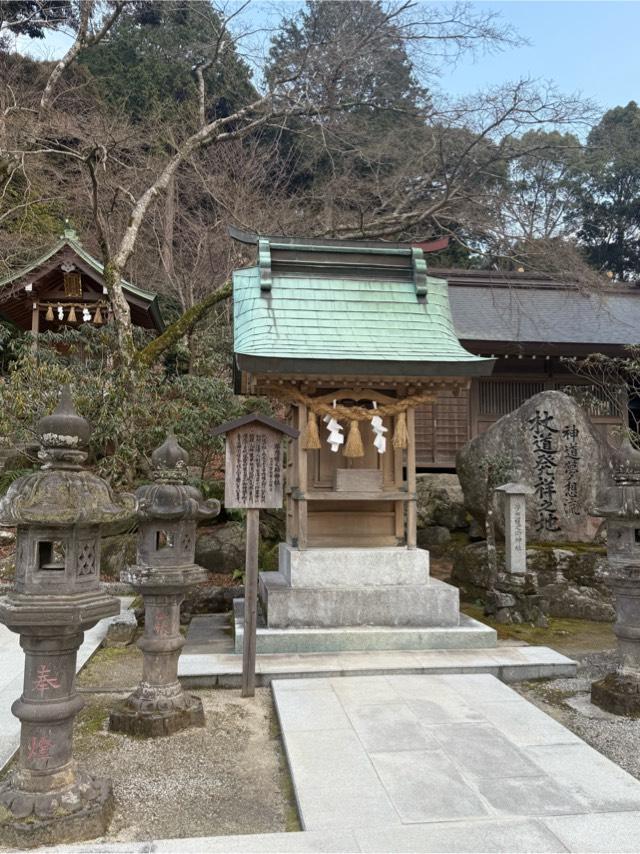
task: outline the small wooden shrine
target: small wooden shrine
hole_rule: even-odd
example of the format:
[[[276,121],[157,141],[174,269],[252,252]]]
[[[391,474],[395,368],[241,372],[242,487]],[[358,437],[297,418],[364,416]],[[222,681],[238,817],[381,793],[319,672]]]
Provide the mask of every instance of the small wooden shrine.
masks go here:
[[[85,323],[100,325],[108,321],[110,314],[110,303],[103,280],[103,264],[86,251],[79,241],[76,232],[67,224],[59,240],[37,260],[0,281],[0,317],[33,334],[35,348],[39,332],[58,331],[65,327],[77,327]],[[161,332],[164,327],[156,295],[125,281],[122,285],[124,294],[130,308],[133,325]]]
[[[234,363],[237,393],[266,395],[289,405],[290,424],[300,431],[300,439],[289,439],[286,476],[287,542],[292,548],[416,546],[415,408],[431,401],[443,390],[457,394],[468,388],[471,377],[490,374],[494,362],[464,351],[453,330],[446,281],[428,275],[423,249],[399,244],[254,236],[233,229],[232,237],[257,246],[258,265],[234,272]]]

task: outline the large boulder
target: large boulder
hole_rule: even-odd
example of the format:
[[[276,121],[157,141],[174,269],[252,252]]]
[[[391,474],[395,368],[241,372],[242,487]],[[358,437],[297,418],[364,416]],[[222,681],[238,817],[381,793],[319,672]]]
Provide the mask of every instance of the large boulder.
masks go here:
[[[196,543],[195,562],[209,571],[220,573],[230,573],[245,567],[245,536],[243,523],[237,522],[231,522],[200,532]]]
[[[483,525],[486,512],[488,471],[496,486],[511,481],[521,482],[533,488],[533,494],[527,497],[526,529],[528,541],[547,542],[593,542],[603,521],[588,512],[594,506],[597,489],[607,476],[610,453],[609,447],[574,400],[566,394],[555,391],[544,391],[532,397],[516,410],[500,419],[485,432],[467,443],[457,454],[457,470],[467,509]],[[494,496],[497,528],[501,531],[503,526],[502,497]]]
[[[419,529],[434,526],[444,527],[450,531],[467,528],[470,520],[464,504],[464,498],[458,477],[454,474],[430,473],[417,476],[416,483],[417,505],[417,525]]]

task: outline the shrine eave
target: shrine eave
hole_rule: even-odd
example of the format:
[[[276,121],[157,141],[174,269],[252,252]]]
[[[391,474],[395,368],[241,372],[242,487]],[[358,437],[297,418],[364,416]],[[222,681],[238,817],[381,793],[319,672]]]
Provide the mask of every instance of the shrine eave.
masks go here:
[[[235,353],[236,367],[241,371],[255,375],[268,374],[276,376],[289,375],[350,377],[357,376],[381,376],[414,378],[445,377],[472,377],[487,376],[491,374],[495,363],[495,359],[485,359],[473,361],[413,361],[382,359],[378,360],[329,359],[265,357]]]

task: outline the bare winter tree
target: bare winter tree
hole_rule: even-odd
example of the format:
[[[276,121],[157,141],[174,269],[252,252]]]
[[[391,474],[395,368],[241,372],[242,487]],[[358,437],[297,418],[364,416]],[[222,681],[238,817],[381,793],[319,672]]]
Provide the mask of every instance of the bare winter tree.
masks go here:
[[[472,226],[488,215],[509,164],[527,153],[513,141],[526,130],[585,120],[585,103],[527,80],[455,102],[437,101],[420,81],[447,56],[451,59],[464,50],[495,49],[518,40],[491,15],[479,14],[467,3],[444,7],[408,2],[325,2],[310,0],[304,10],[283,24],[264,63],[265,75],[233,101],[220,96],[227,63],[249,54],[243,4],[214,7],[215,14],[202,15],[201,40],[193,66],[196,94],[168,116],[136,117],[104,107],[91,74],[73,71],[80,50],[106,35],[123,12],[122,3],[111,4],[101,24],[90,25],[81,6],[74,49],[40,81],[34,81],[26,110],[17,100],[6,115],[5,155],[26,182],[39,169],[41,181],[59,169],[65,175],[52,178],[82,217],[88,217],[97,231],[123,366],[131,366],[136,356],[128,306],[120,284],[148,239],[160,252],[164,276],[189,316],[185,329],[213,299],[208,289],[220,284],[236,259],[221,257],[219,236],[224,220],[256,228],[280,221],[283,228],[347,237],[422,237],[455,231],[461,221]],[[254,168],[258,142],[288,171]],[[181,201],[197,184],[204,201],[184,213]],[[243,175],[233,168],[234,159],[247,165]],[[288,206],[274,202],[279,189]],[[79,191],[89,199],[89,206],[79,199]],[[176,264],[176,244],[183,257]],[[310,180],[322,171],[323,181]]]

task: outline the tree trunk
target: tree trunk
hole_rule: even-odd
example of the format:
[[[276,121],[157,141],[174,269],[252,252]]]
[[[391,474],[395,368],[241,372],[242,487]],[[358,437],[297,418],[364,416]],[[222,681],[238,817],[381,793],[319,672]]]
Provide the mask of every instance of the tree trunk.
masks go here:
[[[110,261],[104,265],[103,281],[109,297],[118,343],[119,357],[124,368],[129,369],[133,362],[136,352],[134,343],[130,309],[122,289],[122,273],[114,262]]]
[[[211,294],[188,310],[174,323],[170,326],[157,338],[137,353],[135,357],[136,365],[140,367],[149,367],[157,361],[164,352],[176,343],[195,326],[198,321],[206,314],[208,310],[218,303],[232,296],[232,287],[230,281],[219,289]]]
[[[174,277],[174,256],[173,249],[174,233],[176,181],[175,183],[175,174],[171,179],[167,187],[165,201],[165,212],[163,228],[163,241],[161,251],[161,255],[166,275],[171,279]]]

